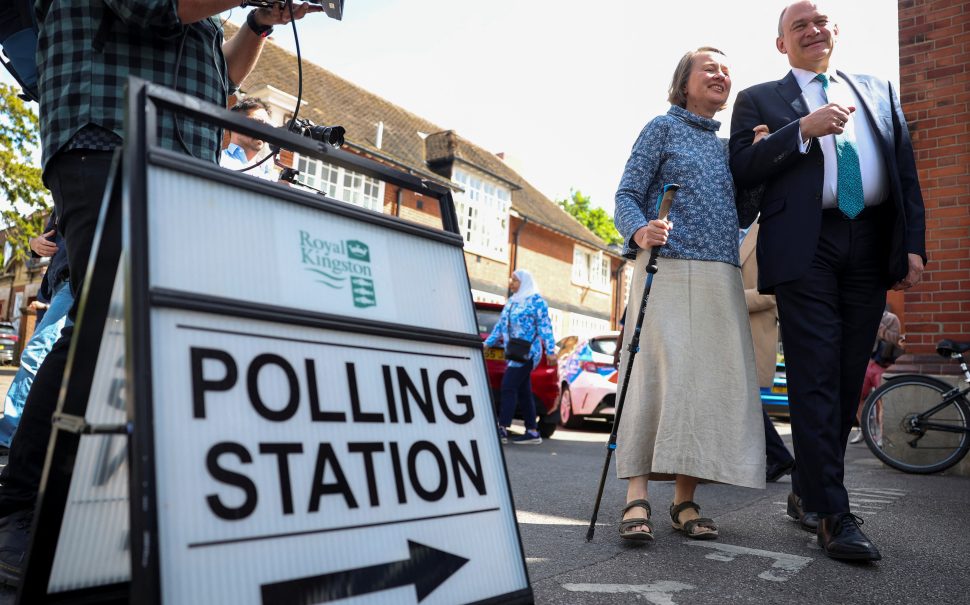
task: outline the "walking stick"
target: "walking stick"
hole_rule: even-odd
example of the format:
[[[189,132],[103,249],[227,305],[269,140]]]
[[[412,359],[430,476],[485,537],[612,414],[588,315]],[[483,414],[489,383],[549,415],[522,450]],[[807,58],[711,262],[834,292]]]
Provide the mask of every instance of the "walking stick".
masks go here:
[[[607,448],[606,458],[600,479],[593,511],[586,537],[587,542],[591,541],[595,530],[595,526],[610,462],[613,452],[616,448],[617,433],[620,420],[635,357],[639,350],[639,338],[654,274],[658,272],[657,259],[659,247],[655,246],[651,248],[649,260],[646,268],[647,276],[633,334],[627,350],[630,354],[627,366],[625,370],[622,388],[616,405],[615,416]],[[669,184],[664,186],[658,213],[658,219],[666,219],[679,185],[675,184]]]

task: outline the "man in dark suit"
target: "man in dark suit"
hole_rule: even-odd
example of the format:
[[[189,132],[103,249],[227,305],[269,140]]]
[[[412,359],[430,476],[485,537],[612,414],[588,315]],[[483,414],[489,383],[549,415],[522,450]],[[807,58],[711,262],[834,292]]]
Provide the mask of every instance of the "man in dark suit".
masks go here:
[[[831,558],[868,561],[881,559],[879,551],[860,529],[861,519],[850,513],[848,495],[843,484],[845,448],[888,288],[907,289],[919,283],[925,262],[924,213],[910,137],[895,89],[887,81],[869,76],[844,74],[829,65],[839,32],[833,20],[816,3],[805,1],[789,5],[780,15],[777,48],[788,57],[792,70],[783,79],[751,87],[738,94],[733,114],[730,147],[732,171],[739,189],[765,185],[757,247],[760,292],[775,293],[785,350],[795,454],[799,468],[789,500],[790,515],[800,516],[809,511],[819,514],[817,541]],[[770,134],[753,146],[756,126],[765,124]]]

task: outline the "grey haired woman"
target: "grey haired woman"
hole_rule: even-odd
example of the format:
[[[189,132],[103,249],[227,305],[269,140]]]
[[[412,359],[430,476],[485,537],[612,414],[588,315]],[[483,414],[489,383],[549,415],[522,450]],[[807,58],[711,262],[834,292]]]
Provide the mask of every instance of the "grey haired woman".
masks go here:
[[[627,317],[637,317],[646,276],[645,267],[651,246],[660,246],[659,271],[654,279],[618,433],[617,474],[629,481],[620,535],[627,540],[653,540],[651,510],[647,499],[649,480],[675,480],[674,494],[669,513],[674,528],[695,539],[716,539],[719,529],[712,519],[702,517],[693,496],[699,482],[718,482],[763,489],[765,478],[765,447],[755,362],[739,268],[737,208],[725,146],[716,133],[721,124],[712,118],[724,107],[732,85],[724,53],[708,46],[686,53],[675,70],[668,96],[671,106],[667,113],[648,122],[635,143],[616,195],[615,223],[625,241],[624,254],[636,261]],[[667,220],[658,220],[655,203],[665,184],[681,185]],[[635,332],[627,328],[623,351]],[[628,356],[623,355],[620,376],[624,376]]]

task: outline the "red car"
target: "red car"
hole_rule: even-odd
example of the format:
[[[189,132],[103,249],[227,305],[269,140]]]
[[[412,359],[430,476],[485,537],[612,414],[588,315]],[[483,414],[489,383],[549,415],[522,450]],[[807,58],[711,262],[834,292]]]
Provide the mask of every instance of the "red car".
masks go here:
[[[557,402],[560,393],[558,371],[558,364],[550,365],[544,355],[539,366],[533,369],[531,376],[532,389],[538,416],[538,430],[543,438],[548,438],[555,432],[559,419]],[[486,366],[494,407],[498,411],[501,383],[506,367],[503,348],[487,348],[485,352]],[[503,306],[495,303],[476,302],[475,306],[479,333],[483,340],[487,338],[499,319]]]

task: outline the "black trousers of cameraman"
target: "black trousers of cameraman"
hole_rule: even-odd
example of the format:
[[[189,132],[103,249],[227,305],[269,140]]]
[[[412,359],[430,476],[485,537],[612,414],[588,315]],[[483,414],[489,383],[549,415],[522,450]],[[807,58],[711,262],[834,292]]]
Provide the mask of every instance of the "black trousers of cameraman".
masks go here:
[[[74,304],[69,312],[69,319],[76,320],[80,297],[95,233],[103,195],[108,179],[113,151],[72,150],[57,154],[48,162],[44,175],[44,183],[52,192],[58,219],[58,230],[66,241]],[[8,464],[0,474],[0,516],[6,516],[15,511],[33,508],[36,501],[52,429],[52,416],[55,411],[67,361],[73,327],[66,327],[38,370],[27,399],[19,425],[11,445]],[[105,236],[120,240],[120,233],[112,233]]]

